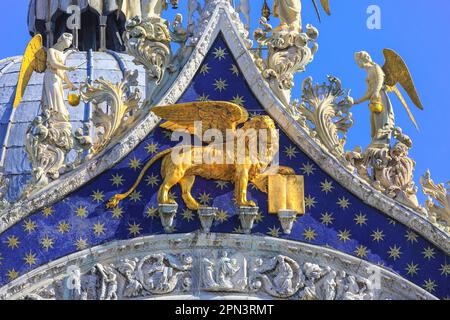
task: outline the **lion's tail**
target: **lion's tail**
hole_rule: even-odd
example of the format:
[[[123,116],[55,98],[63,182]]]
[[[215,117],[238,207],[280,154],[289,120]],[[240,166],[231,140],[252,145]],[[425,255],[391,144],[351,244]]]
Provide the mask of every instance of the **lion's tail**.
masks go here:
[[[134,184],[131,188],[130,190],[123,194],[118,194],[111,198],[107,204],[107,208],[110,209],[117,207],[120,202],[125,199],[133,193],[139,185],[144,177],[147,171],[159,160],[172,152],[172,149],[168,149],[158,154],[149,161],[145,166]]]

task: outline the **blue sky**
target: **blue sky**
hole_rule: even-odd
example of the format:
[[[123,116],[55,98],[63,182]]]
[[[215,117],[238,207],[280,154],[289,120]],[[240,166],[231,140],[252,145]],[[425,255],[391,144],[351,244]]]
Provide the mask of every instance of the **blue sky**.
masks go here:
[[[425,107],[425,111],[419,111],[410,103],[411,107],[420,127],[420,133],[415,129],[398,100],[392,95],[392,99],[396,113],[396,123],[413,139],[414,145],[410,155],[417,161],[415,180],[419,185],[419,177],[430,167],[435,182],[444,182],[450,180],[450,171],[448,167],[450,160],[450,103],[446,98],[450,82],[450,38],[448,32],[450,28],[450,1],[444,0],[370,0],[330,0],[332,11],[332,17],[324,17],[319,25],[310,0],[303,0],[303,21],[317,26],[320,32],[319,41],[320,47],[314,62],[308,67],[305,73],[297,77],[293,96],[299,96],[302,79],[306,76],[311,76],[317,81],[323,82],[328,74],[340,77],[344,87],[352,90],[352,96],[359,98],[365,91],[365,73],[356,66],[353,56],[356,51],[367,50],[380,65],[384,62],[382,52],[383,48],[391,48],[397,51],[408,64]],[[22,54],[29,38],[27,27],[27,16],[28,0],[0,1],[0,10],[3,14],[0,24],[0,38],[2,42],[0,49],[0,59]],[[370,141],[369,111],[366,105],[359,105],[353,110],[355,125],[349,132],[347,150],[357,145],[366,146]],[[369,30],[366,25],[368,5],[378,5],[381,9],[381,30]],[[252,17],[253,21],[252,26],[256,28],[262,1],[251,0],[253,7]],[[180,11],[185,12],[185,1],[181,0]]]

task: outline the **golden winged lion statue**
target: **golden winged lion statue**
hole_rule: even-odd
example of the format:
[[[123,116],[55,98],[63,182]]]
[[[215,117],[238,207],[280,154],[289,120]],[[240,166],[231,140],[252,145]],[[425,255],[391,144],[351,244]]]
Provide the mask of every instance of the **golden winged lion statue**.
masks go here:
[[[390,49],[384,49],[383,53],[385,57],[385,64],[381,66],[372,61],[371,55],[364,51],[355,54],[355,59],[359,67],[365,70],[368,75],[366,80],[367,86],[367,90],[364,96],[353,103],[355,105],[369,101],[369,108],[371,112],[371,135],[374,144],[389,144],[390,137],[395,125],[394,112],[388,93],[393,92],[397,95],[412,121],[414,125],[418,128],[417,123],[406,101],[396,85],[400,84],[412,101],[419,109],[423,110],[423,106],[421,102],[415,86],[410,72],[404,60],[394,51]]]
[[[132,188],[127,193],[115,195],[107,204],[107,208],[113,208],[134,192],[147,172],[158,160],[162,159],[161,173],[163,180],[158,193],[158,204],[176,204],[175,200],[170,198],[170,191],[175,185],[180,184],[182,191],[182,197],[187,207],[191,210],[198,210],[200,205],[192,195],[191,190],[197,176],[207,179],[233,182],[235,186],[235,196],[238,207],[255,207],[256,203],[247,199],[248,184],[252,183],[262,192],[268,193],[268,177],[273,174],[294,175],[294,170],[290,168],[277,166],[275,170],[268,170],[275,155],[278,151],[278,138],[275,123],[269,116],[256,116],[249,119],[249,115],[245,109],[233,103],[220,101],[210,101],[206,102],[194,102],[167,106],[155,107],[152,110],[156,115],[166,120],[160,127],[168,130],[184,132],[190,136],[196,132],[195,123],[201,122],[203,132],[211,129],[215,130],[214,142],[202,140],[206,146],[185,145],[168,149],[158,154],[146,164]],[[266,146],[265,151],[254,154],[251,149],[252,141],[255,137],[257,133],[257,146],[262,143]],[[217,139],[217,137],[226,137],[226,139]],[[238,143],[241,139],[245,143]],[[263,131],[267,134],[258,134]]]

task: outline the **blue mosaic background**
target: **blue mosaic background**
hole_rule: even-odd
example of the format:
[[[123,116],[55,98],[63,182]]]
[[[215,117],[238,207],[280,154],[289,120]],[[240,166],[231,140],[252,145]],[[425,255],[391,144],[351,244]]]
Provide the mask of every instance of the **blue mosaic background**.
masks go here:
[[[171,147],[170,133],[158,128],[121,162],[60,202],[33,214],[0,235],[0,286],[44,264],[75,252],[115,240],[124,240],[148,235],[165,234],[157,213],[156,194],[160,181],[160,161],[151,169],[135,193],[114,210],[107,210],[104,205],[113,195],[127,191],[135,181],[145,163],[157,153]],[[365,204],[341,186],[324,172],[293,143],[283,132],[281,138],[280,163],[295,169],[298,174],[305,176],[307,214],[298,219],[290,236],[284,235],[277,217],[267,215],[267,195],[251,187],[248,196],[259,204],[261,214],[252,233],[329,247],[383,266],[406,278],[441,298],[447,298],[449,294],[448,276],[450,272],[448,257],[438,248],[403,225],[392,220],[379,211]],[[251,115],[264,113],[257,99],[252,93],[223,39],[219,36],[198,73],[179,102],[188,102],[198,100],[219,100],[232,101],[244,105]],[[203,204],[217,206],[221,212],[211,231],[219,233],[241,233],[234,203],[234,185],[197,178],[192,194]],[[173,190],[180,206],[174,229],[174,233],[189,233],[200,229],[200,224],[196,214],[186,209],[180,195],[180,188],[176,186]]]

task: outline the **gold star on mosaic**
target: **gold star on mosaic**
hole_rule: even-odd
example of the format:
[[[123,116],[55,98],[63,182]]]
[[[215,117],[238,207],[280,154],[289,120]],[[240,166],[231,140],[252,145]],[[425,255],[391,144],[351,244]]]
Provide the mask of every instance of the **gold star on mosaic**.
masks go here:
[[[216,47],[213,53],[214,57],[220,61],[225,58],[227,54],[226,50],[221,47],[217,48]]]
[[[130,168],[135,171],[139,170],[141,167],[141,160],[136,158],[135,156],[134,158],[130,160],[129,165]]]
[[[8,271],[8,276],[11,281],[12,281],[18,278],[19,277],[19,273],[15,271],[14,267],[13,269]]]
[[[406,268],[404,269],[406,270],[408,275],[413,276],[418,274],[419,269],[419,265],[412,262],[410,263],[408,263]]]
[[[130,196],[130,200],[136,203],[142,200],[142,195],[140,191],[135,190]]]
[[[414,231],[408,230],[405,235],[405,236],[407,240],[408,241],[412,243],[416,242],[417,244],[418,240],[418,235],[413,232]]]
[[[389,248],[390,250],[388,251],[389,255],[389,258],[392,258],[395,262],[398,258],[399,260],[402,253],[401,252],[401,248],[394,245],[394,246]]]
[[[436,282],[431,279],[429,279],[425,281],[423,287],[429,292],[434,292],[436,287],[437,287]]]
[[[203,75],[204,75],[208,74],[211,68],[209,67],[208,63],[206,63],[202,65],[200,69],[200,73]]]
[[[40,242],[43,249],[45,249],[47,252],[49,249],[53,249],[54,241],[54,240],[47,235],[43,238],[42,238]]]
[[[194,216],[193,211],[189,210],[190,209],[185,209],[182,214],[182,218],[185,220],[189,222],[194,220]]]
[[[366,247],[362,245],[361,245],[356,248],[355,252],[357,256],[358,257],[363,258],[367,257],[367,247]]]
[[[80,251],[86,249],[87,247],[87,240],[81,237],[76,240],[75,245],[77,249],[78,250]]]
[[[395,226],[396,226],[397,222],[394,220],[390,218],[389,217],[388,221],[390,225]]]
[[[119,187],[123,185],[124,180],[122,175],[116,174],[115,176],[114,174],[110,180],[112,182],[112,186],[114,186]]]
[[[434,248],[428,247],[423,249],[425,250],[422,253],[424,257],[425,258],[429,260],[434,259],[435,257],[435,252]]]
[[[20,242],[18,237],[14,236],[9,236],[6,241],[8,248],[12,249],[13,250],[19,248]]]
[[[312,241],[316,239],[317,234],[314,229],[310,228],[306,229],[305,229],[303,234],[304,238],[308,241]]]
[[[217,214],[215,219],[221,223],[225,223],[223,222],[228,221],[229,216],[227,211],[223,210],[219,210],[217,213]]]
[[[256,225],[257,224],[259,223],[262,222],[263,218],[264,218],[261,212],[258,212],[256,216],[254,221]]]
[[[36,264],[37,260],[36,258],[36,254],[32,254],[34,253],[30,250],[30,252],[26,254],[24,258],[23,259],[27,265],[28,264],[31,268],[32,265]]]
[[[321,183],[321,188],[322,192],[325,192],[327,194],[332,192],[334,188],[332,182],[327,180],[327,178],[325,181]]]
[[[105,234],[105,224],[99,222],[94,224],[93,229],[94,234],[98,237]]]
[[[43,212],[44,217],[46,217],[46,218],[50,216],[54,213],[53,208],[49,207],[48,208],[44,208],[42,214]]]
[[[199,202],[203,205],[209,205],[209,204],[212,199],[211,195],[205,192],[204,192],[199,195]]]
[[[159,177],[153,174],[146,177],[146,182],[148,186],[154,187],[158,186],[158,185],[160,181]]]
[[[367,216],[361,213],[359,215],[355,215],[355,216],[354,220],[357,225],[362,227],[362,226],[367,224]]]
[[[95,190],[91,196],[93,199],[93,201],[99,203],[104,201],[105,196],[103,192],[99,190]]]
[[[237,94],[238,95],[234,96],[232,100],[230,101],[240,106],[244,106],[245,101],[243,97],[244,96],[241,96]]]
[[[148,209],[147,207],[146,213],[146,217],[149,218],[153,219],[159,216],[158,209],[153,207],[149,207]]]
[[[216,188],[221,189],[219,190],[223,190],[228,187],[229,183],[230,182],[224,181],[218,181],[214,182],[216,183]]]
[[[444,264],[442,265],[441,263],[441,268],[438,270],[441,271],[441,275],[443,275],[448,276],[450,273],[450,265],[448,264]]]
[[[176,192],[171,191],[168,195],[169,199],[173,199],[176,200],[177,198],[176,194],[174,193]]]
[[[289,159],[292,160],[294,157],[295,159],[298,152],[297,148],[293,146],[288,146],[290,147],[285,146],[285,150],[284,152]]]
[[[235,76],[239,76],[240,73],[238,67],[234,64],[233,63],[230,69],[230,70]]]
[[[377,230],[373,232],[371,236],[373,239],[373,241],[377,241],[378,242],[383,241],[385,236],[383,231],[378,229]]]
[[[274,226],[273,228],[269,228],[269,230],[267,234],[273,237],[279,237],[281,232],[280,230],[281,229]]]
[[[351,234],[349,230],[346,229],[344,230],[339,231],[338,236],[340,241],[341,241],[345,242],[350,240]]]
[[[340,198],[339,198],[337,203],[343,210],[344,208],[344,210],[349,208],[350,204],[350,203],[348,199],[344,197]]]
[[[305,198],[305,207],[308,209],[314,208],[317,203],[316,198],[309,195],[306,197]]]
[[[325,224],[327,226],[331,224],[333,224],[333,219],[334,221],[333,214],[329,214],[328,212],[325,213],[321,215],[321,220],[322,224]]]
[[[221,78],[217,79],[216,79],[214,83],[215,91],[217,91],[221,92],[225,90],[226,90],[227,86],[228,86],[227,81]]]
[[[171,139],[173,134],[173,132],[166,130],[165,131],[164,129],[163,134],[166,139]]]
[[[304,175],[305,175],[309,176],[314,174],[316,169],[314,165],[309,162],[305,164],[304,163],[301,169]]]
[[[150,154],[154,154],[157,153],[157,152],[159,148],[157,143],[148,143],[146,147],[145,146],[145,150]]]
[[[77,217],[82,218],[86,218],[88,213],[87,211],[87,207],[83,207],[81,206],[77,208],[75,212]],[[100,201],[102,201],[101,199]]]
[[[200,95],[197,99],[199,101],[200,101],[204,102],[209,101],[209,95],[205,94]]]
[[[23,226],[24,230],[30,234],[35,231],[36,227],[36,223],[30,219],[25,221]]]
[[[115,219],[121,219],[123,217],[123,213],[124,213],[122,208],[118,206],[114,208],[113,208],[112,212],[111,210],[112,216]]]
[[[129,226],[128,230],[130,234],[130,235],[135,236],[139,235],[141,233],[142,229],[140,225],[141,224],[137,224],[134,222],[133,224],[129,224]]]
[[[58,226],[58,232],[62,234],[68,233],[70,230],[70,225],[64,221],[61,221]]]

